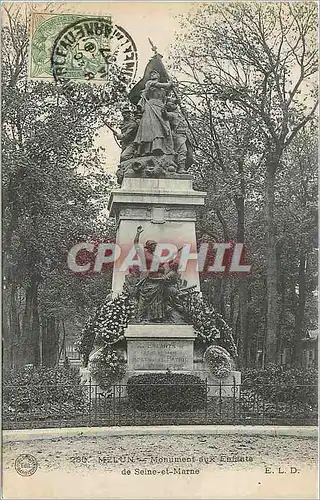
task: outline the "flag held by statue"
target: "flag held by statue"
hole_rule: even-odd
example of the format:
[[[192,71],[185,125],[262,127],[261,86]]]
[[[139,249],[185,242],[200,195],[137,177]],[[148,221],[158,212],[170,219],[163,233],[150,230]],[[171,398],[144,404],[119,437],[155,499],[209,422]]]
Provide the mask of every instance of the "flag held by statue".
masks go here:
[[[168,76],[165,69],[162,61],[162,57],[160,54],[156,54],[151,58],[146,67],[144,73],[143,77],[131,90],[128,97],[131,103],[135,105],[139,102],[141,95],[142,91],[145,87],[146,82],[150,79],[150,74],[153,70],[157,71],[160,75],[160,82],[164,83],[168,82]]]

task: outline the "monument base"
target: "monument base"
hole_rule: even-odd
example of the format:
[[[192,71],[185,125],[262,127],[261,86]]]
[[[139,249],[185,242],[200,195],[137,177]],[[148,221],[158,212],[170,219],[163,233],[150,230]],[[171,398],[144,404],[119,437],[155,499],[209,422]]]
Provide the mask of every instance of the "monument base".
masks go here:
[[[199,377],[203,380],[207,380],[208,388],[208,396],[224,397],[233,398],[234,396],[238,399],[240,396],[241,372],[233,370],[226,378],[222,379],[215,377],[205,365],[201,362],[201,368],[196,364],[194,368],[193,374]]]
[[[208,396],[218,397],[239,398],[240,394],[241,372],[234,370],[224,379],[220,379],[214,376],[204,362],[201,353],[193,346],[197,337],[191,324],[129,324],[126,330],[125,335],[127,342],[127,349],[122,353],[127,362],[126,373],[119,383],[125,387],[130,377],[147,373],[165,373],[169,372],[191,374],[207,381],[208,387]],[[88,369],[81,368],[80,372],[83,384],[89,385],[90,373]],[[126,388],[122,387],[122,396],[126,396]],[[91,385],[96,383],[91,379]]]
[[[127,329],[125,335],[127,342],[127,368],[128,372],[138,371],[140,373],[147,372],[166,371],[193,372],[193,346],[196,335],[191,325],[161,324],[130,324]]]

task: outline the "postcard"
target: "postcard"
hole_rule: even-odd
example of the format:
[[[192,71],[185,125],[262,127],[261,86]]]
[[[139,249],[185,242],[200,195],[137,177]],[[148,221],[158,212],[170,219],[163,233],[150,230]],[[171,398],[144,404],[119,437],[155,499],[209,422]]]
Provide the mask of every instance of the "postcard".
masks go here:
[[[159,499],[178,500],[318,498],[317,162],[317,54],[317,4],[313,2],[3,2],[2,7],[2,176],[3,216],[2,469],[3,499]]]

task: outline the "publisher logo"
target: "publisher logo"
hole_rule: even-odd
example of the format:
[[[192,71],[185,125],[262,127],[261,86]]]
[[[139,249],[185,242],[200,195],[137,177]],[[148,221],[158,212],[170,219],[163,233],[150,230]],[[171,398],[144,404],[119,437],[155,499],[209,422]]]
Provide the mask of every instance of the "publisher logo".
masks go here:
[[[33,455],[29,454],[23,454],[19,456],[18,456],[15,461],[15,469],[18,474],[22,476],[30,476],[34,474],[37,470],[38,468],[38,464],[37,460]]]

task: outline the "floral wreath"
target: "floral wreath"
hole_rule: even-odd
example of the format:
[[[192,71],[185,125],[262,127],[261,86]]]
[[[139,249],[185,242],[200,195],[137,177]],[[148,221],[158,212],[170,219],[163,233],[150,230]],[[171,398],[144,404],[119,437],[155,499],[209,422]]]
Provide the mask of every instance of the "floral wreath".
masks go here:
[[[104,386],[110,385],[123,377],[125,370],[125,362],[117,348],[119,342],[125,340],[124,333],[130,321],[134,316],[135,306],[128,293],[123,292],[111,300],[106,300],[87,321],[75,346],[81,355],[85,366],[89,366],[92,376]],[[233,338],[231,329],[220,315],[212,307],[207,305],[200,296],[198,292],[192,292],[185,307],[185,315],[192,323],[199,340],[203,343],[209,345],[203,357],[209,366],[212,373],[218,378],[224,378],[228,376],[232,368],[231,357],[237,357],[237,350]],[[93,350],[94,352],[89,363],[89,357]]]
[[[214,376],[220,379],[223,379],[228,377],[232,369],[231,358],[228,352],[223,347],[215,345],[210,345],[206,350],[204,354],[204,362],[208,365],[211,372]]]
[[[84,366],[89,366],[90,373],[100,387],[105,388],[110,386],[123,377],[125,373],[125,361],[117,349],[117,344],[125,339],[124,334],[126,328],[134,312],[134,305],[130,300],[128,294],[122,293],[111,300],[106,300],[101,307],[96,310],[93,316],[88,319],[81,333],[80,337],[75,343],[76,350],[81,354],[83,360]]]
[[[214,308],[206,303],[202,298],[199,292],[195,291],[190,294],[188,308],[188,315],[192,323],[199,340],[208,345],[218,345],[224,348],[225,352],[229,353],[231,357],[236,358],[237,356],[237,348],[234,341],[231,329],[221,315],[216,312]]]

